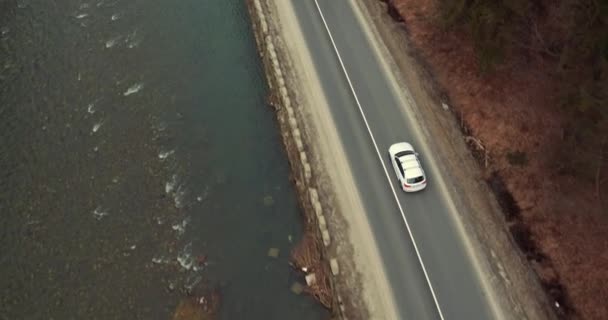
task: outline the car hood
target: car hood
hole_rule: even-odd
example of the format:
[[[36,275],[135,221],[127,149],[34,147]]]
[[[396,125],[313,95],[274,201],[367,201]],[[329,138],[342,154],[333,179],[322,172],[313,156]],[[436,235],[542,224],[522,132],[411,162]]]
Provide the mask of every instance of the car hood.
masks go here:
[[[400,142],[402,143],[397,143],[392,145],[389,149],[389,152],[393,155],[394,155],[399,152],[406,151],[414,151],[413,147],[408,143],[406,142]]]

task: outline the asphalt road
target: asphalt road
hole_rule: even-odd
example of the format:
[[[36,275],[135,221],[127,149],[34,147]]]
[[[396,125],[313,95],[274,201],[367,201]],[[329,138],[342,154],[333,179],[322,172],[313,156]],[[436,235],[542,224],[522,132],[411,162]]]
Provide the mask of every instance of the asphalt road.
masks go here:
[[[434,182],[441,172],[424,162],[434,155],[420,153],[429,181],[427,189],[420,193],[406,194],[399,189],[387,156],[387,149],[393,142],[408,141],[419,150],[423,141],[409,125],[413,119],[409,119],[398,97],[391,88],[390,81],[376,55],[353,10],[351,0],[319,0],[318,3],[350,79],[389,174],[411,231],[430,281],[429,285],[403,218],[382,165],[360,111],[324,25],[314,0],[291,0],[326,96],[348,159],[382,257],[388,279],[391,286],[401,319],[443,319],[493,319],[491,308],[463,239],[454,222],[455,213],[448,205],[447,197]],[[435,304],[432,291],[437,299]]]

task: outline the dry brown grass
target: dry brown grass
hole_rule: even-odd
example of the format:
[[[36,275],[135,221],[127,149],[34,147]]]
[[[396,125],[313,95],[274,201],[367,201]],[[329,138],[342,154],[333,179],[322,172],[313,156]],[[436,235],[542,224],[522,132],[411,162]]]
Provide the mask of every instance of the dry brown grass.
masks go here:
[[[512,223],[523,223],[522,228],[530,231],[530,238],[547,259],[538,258],[533,264],[547,287],[556,299],[568,299],[575,311],[570,316],[577,315],[585,319],[608,319],[608,218],[598,199],[595,180],[578,177],[563,170],[564,132],[567,121],[566,114],[556,107],[560,100],[559,80],[552,75],[553,65],[540,55],[509,52],[506,61],[490,74],[483,75],[478,72],[476,57],[470,40],[463,31],[440,29],[437,19],[436,2],[432,0],[393,0],[395,6],[403,18],[410,40],[430,67],[438,83],[448,95],[452,106],[462,117],[474,136],[482,141],[491,154],[491,162],[488,169],[488,177],[495,171],[504,181],[521,211]],[[556,283],[561,283],[566,290],[568,298],[559,296]],[[606,199],[607,184],[601,189]],[[606,167],[600,175],[606,180]]]
[[[318,238],[317,233],[313,230],[309,229],[305,233],[301,241],[293,249],[291,255],[291,260],[294,268],[305,275],[314,273],[316,278],[316,282],[309,286],[305,286],[305,291],[310,294],[323,305],[330,310],[334,309],[334,302],[333,291],[331,286],[330,273],[322,255],[322,241]]]

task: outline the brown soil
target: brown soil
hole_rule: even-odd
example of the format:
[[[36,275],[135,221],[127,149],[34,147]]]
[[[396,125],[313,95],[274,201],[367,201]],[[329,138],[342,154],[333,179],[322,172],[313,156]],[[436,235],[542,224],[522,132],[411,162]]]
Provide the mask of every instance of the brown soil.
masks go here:
[[[558,303],[565,318],[608,319],[608,242],[608,217],[602,209],[601,199],[608,199],[608,188],[597,188],[595,179],[572,174],[563,163],[564,137],[568,120],[566,114],[558,109],[559,80],[551,75],[551,64],[539,56],[514,52],[490,74],[482,75],[478,70],[476,57],[470,40],[464,33],[457,30],[444,31],[438,25],[435,0],[396,0],[388,2],[394,5],[389,11],[393,17],[404,22],[409,38],[445,93],[450,105],[461,118],[468,131],[490,154],[486,172],[486,181],[498,197],[513,237],[539,275],[548,294]],[[608,177],[606,167],[601,176]]]

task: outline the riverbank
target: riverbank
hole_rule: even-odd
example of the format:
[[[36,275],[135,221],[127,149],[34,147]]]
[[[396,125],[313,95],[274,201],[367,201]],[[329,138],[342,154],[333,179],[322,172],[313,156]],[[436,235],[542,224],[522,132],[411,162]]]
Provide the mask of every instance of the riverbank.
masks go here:
[[[477,62],[471,40],[461,32],[454,30],[444,31],[438,26],[435,2],[424,0],[395,0],[388,7],[378,1],[363,1],[365,6],[377,12],[375,20],[380,21],[392,16],[394,21],[385,27],[397,43],[388,44],[395,56],[410,56],[424,66],[418,73],[428,80],[425,85],[435,96],[435,106],[443,105],[456,117],[472,153],[479,161],[481,170],[478,180],[486,182],[495,195],[504,215],[498,222],[509,231],[511,241],[519,247],[523,256],[536,275],[555,312],[563,318],[603,319],[608,317],[608,307],[604,302],[608,297],[608,273],[604,267],[608,262],[605,252],[608,248],[608,220],[602,212],[602,189],[598,186],[605,171],[593,170],[598,176],[591,179],[579,179],[563,160],[563,142],[566,137],[569,122],[564,113],[554,107],[558,104],[556,78],[551,76],[550,65],[533,55],[526,58],[515,55],[510,57],[491,74],[483,75],[478,72]],[[475,217],[478,221],[489,217]]]
[[[294,291],[305,290],[314,297],[334,314],[339,311],[338,301],[335,297],[334,286],[326,251],[323,247],[331,245],[331,239],[323,212],[323,205],[319,199],[316,180],[309,159],[309,151],[305,150],[305,143],[308,144],[303,130],[300,129],[301,121],[294,110],[297,106],[293,98],[294,94],[287,83],[288,72],[284,64],[284,52],[281,52],[277,30],[270,12],[269,3],[258,0],[246,1],[248,7],[259,52],[263,62],[270,93],[268,100],[269,105],[275,109],[283,141],[292,169],[292,178],[299,196],[299,203],[303,212],[305,226],[303,237],[291,254],[293,266],[304,274],[307,279],[307,285],[295,285],[302,288]]]

